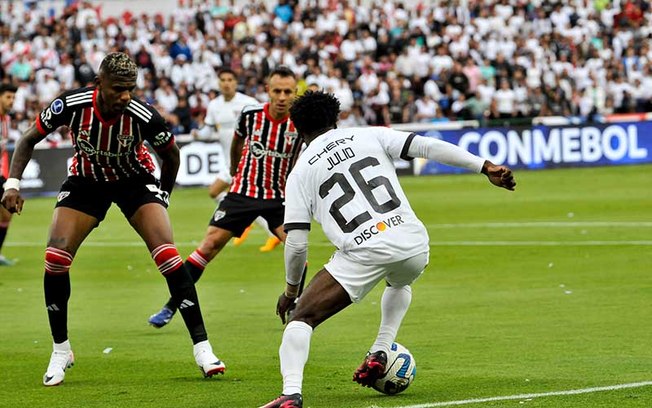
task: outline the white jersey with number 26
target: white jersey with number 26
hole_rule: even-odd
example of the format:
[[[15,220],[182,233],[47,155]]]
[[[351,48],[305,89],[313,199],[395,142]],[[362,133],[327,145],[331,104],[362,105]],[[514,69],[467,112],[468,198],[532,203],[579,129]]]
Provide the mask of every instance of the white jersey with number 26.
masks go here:
[[[299,158],[288,179],[286,187],[285,229],[303,227],[308,229],[312,218],[321,224],[325,234],[336,247],[355,261],[365,264],[383,264],[399,261],[429,250],[429,238],[425,227],[414,213],[399,183],[393,162],[397,158],[411,159],[407,154],[409,145],[414,135],[381,127],[333,129],[313,140]]]

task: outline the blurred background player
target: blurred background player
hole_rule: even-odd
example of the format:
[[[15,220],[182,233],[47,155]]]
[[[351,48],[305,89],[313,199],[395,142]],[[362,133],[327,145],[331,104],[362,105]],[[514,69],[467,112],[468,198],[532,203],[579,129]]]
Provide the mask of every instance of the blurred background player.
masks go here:
[[[491,184],[511,190],[516,186],[508,167],[495,165],[452,144],[435,139],[381,127],[335,129],[340,110],[339,101],[331,94],[320,92],[308,92],[293,104],[290,115],[302,139],[308,144],[289,177],[286,190],[285,228],[287,235],[285,248],[286,286],[277,303],[277,313],[284,324],[287,310],[295,304],[308,248],[308,234],[313,218],[320,224],[329,240],[337,249],[323,269],[316,274],[299,300],[284,332],[279,352],[283,386],[282,395],[260,408],[299,408],[303,406],[302,388],[303,370],[308,358],[313,328],[354,302],[358,302],[383,279],[387,284],[381,302],[381,322],[377,337],[362,365],[354,374],[354,380],[364,386],[371,386],[385,371],[387,355],[411,302],[411,283],[419,277],[429,261],[429,239],[426,228],[414,213],[400,185],[393,162],[397,159],[411,160],[416,157],[426,158],[487,175]]]
[[[237,121],[242,111],[246,106],[259,105],[259,101],[236,90],[238,84],[235,72],[230,69],[222,69],[218,75],[220,95],[209,103],[203,127],[193,132],[197,139],[215,141],[221,144],[224,155],[224,165],[214,181],[209,188],[209,195],[219,204],[227,193],[232,181],[230,172],[231,162],[231,148]],[[261,216],[255,220],[269,235],[267,241],[264,246],[260,247],[261,252],[269,252],[280,244],[280,240],[270,231],[267,223]],[[241,236],[233,240],[236,246],[243,243],[252,227],[248,227]]]
[[[0,138],[0,194],[4,194],[4,184],[9,176],[10,157],[6,147],[10,142],[10,118],[9,113],[12,109],[14,103],[17,87],[12,84],[4,83],[0,85]],[[3,207],[0,207],[0,253],[2,249],[13,214]],[[8,259],[3,255],[0,254],[0,266],[10,266],[14,265],[14,261]]]
[[[195,360],[206,377],[225,372],[225,366],[213,353],[204,325],[194,284],[173,243],[170,221],[166,210],[179,166],[179,150],[172,135],[158,112],[150,106],[132,97],[131,92],[135,89],[138,67],[125,53],[114,52],[107,55],[101,62],[95,85],[65,92],[52,101],[17,142],[12,161],[10,173],[1,202],[10,211],[20,214],[24,201],[19,192],[20,179],[37,143],[63,124],[68,125],[75,138],[75,153],[69,170],[70,175],[62,186],[56,203],[45,255],[44,292],[50,327],[53,339],[53,352],[42,383],[48,387],[63,383],[66,369],[73,365],[74,357],[68,337],[68,304],[71,292],[69,271],[77,250],[88,235],[104,218],[112,203],[116,203],[131,225],[142,238],[159,270],[166,279],[172,298],[182,306],[181,313],[192,340]],[[161,183],[153,177],[154,165],[151,156],[143,143],[146,139],[161,159]]]
[[[200,245],[186,260],[185,265],[196,283],[207,265],[224,247],[232,237],[240,237],[247,227],[258,217],[262,217],[268,222],[270,230],[283,242],[286,236],[283,227],[285,189],[287,177],[295,162],[302,143],[289,116],[289,108],[296,95],[297,81],[293,71],[286,67],[280,65],[269,74],[267,88],[269,102],[245,108],[240,116],[231,148],[231,173],[234,177],[229,192],[219,204],[210,220],[205,236]],[[149,323],[158,328],[165,326],[171,320],[179,305],[176,299],[171,298],[161,310],[149,318]]]

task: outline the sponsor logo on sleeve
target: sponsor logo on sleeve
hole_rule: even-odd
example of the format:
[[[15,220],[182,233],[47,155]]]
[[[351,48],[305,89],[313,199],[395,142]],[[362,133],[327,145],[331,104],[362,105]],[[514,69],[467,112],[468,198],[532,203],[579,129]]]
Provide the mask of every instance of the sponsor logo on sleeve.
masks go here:
[[[167,131],[163,131],[154,137],[153,145],[156,147],[164,145],[169,141],[172,136],[172,134],[171,133]]]
[[[64,106],[64,104],[62,100],[61,99],[57,99],[53,101],[51,105],[51,110],[53,114],[57,115],[63,112]]]

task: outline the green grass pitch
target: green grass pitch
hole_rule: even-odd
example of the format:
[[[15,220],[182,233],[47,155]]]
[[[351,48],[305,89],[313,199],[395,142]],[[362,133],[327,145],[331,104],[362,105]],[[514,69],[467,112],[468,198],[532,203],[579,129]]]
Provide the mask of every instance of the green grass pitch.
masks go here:
[[[428,227],[431,240],[431,264],[413,287],[413,301],[397,340],[409,348],[417,360],[417,379],[405,393],[390,398],[351,382],[351,377],[377,332],[381,288],[316,329],[304,378],[304,407],[341,407],[348,408],[428,406],[448,401],[553,392],[652,381],[652,165],[516,172],[517,192],[492,188],[481,175],[402,178],[402,183],[414,209]],[[194,363],[190,340],[179,317],[160,331],[147,326],[147,318],[167,300],[167,289],[146,249],[115,207],[78,253],[71,270],[72,288],[69,329],[76,362],[60,387],[47,388],[40,384],[52,347],[42,293],[43,255],[54,198],[29,199],[21,216],[14,218],[3,254],[20,260],[16,266],[0,270],[0,407],[184,407],[258,407],[282,391],[277,354],[283,327],[273,311],[284,281],[282,248],[266,255],[257,251],[267,236],[257,227],[241,247],[228,246],[209,266],[197,288],[214,352],[227,363],[225,376],[204,380]],[[472,403],[469,407],[652,407],[652,386],[600,392]],[[172,196],[171,216],[180,253],[187,257],[202,237],[214,206],[203,189],[178,189]],[[310,236],[310,275],[320,268],[333,251],[317,225]]]

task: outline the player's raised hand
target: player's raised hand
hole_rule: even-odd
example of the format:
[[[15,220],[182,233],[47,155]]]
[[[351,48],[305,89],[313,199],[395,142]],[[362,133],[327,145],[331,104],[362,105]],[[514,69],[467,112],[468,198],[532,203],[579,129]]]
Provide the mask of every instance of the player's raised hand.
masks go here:
[[[482,171],[482,173],[486,175],[491,183],[497,186],[513,191],[515,190],[516,183],[513,176],[511,169],[505,166],[499,165],[495,165],[489,161],[485,161]]]
[[[14,213],[20,214],[23,208],[24,200],[20,194],[18,190],[12,188],[5,191],[0,202],[1,205],[6,208],[9,212]]]

